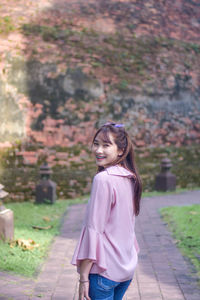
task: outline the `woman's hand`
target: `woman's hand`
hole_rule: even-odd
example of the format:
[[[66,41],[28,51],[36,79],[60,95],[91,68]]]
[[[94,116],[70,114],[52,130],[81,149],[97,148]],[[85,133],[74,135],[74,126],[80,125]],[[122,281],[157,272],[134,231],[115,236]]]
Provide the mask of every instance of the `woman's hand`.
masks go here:
[[[89,281],[85,282],[80,282],[79,285],[79,299],[77,300],[91,300],[91,298],[89,296]]]

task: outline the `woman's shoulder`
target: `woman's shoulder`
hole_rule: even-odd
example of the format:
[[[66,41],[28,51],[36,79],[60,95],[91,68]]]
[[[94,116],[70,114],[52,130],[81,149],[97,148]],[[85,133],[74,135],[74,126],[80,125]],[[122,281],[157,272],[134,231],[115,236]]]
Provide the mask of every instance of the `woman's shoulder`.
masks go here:
[[[131,178],[135,178],[135,174],[131,171],[119,165],[113,165],[115,166],[110,166],[106,168],[106,169],[99,173],[98,174],[104,173],[101,175],[104,177],[109,177],[107,178],[111,177],[111,178],[115,177],[116,179],[116,177],[120,178],[118,177],[125,178],[123,177]]]
[[[134,174],[130,171],[126,169],[123,167],[117,165],[115,166],[111,166],[103,170],[95,175],[94,180],[97,181],[111,182],[112,181],[117,177],[126,178],[124,177],[130,178],[134,178]]]
[[[109,179],[109,175],[106,170],[107,169],[103,170],[98,173],[94,176],[94,181],[98,182],[102,182],[110,180]]]

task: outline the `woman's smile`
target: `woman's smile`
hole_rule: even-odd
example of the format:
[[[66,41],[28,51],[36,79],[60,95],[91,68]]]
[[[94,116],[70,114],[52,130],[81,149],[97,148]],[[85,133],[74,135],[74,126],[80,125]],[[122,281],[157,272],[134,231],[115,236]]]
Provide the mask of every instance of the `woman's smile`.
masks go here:
[[[106,158],[106,156],[98,155],[96,155],[96,159],[100,160]]]

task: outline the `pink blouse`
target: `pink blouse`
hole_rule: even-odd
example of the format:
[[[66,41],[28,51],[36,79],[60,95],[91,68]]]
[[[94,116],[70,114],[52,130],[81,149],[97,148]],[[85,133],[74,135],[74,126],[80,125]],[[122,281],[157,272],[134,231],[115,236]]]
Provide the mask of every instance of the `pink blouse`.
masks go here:
[[[119,282],[132,279],[137,262],[139,249],[135,235],[134,226],[135,228],[135,216],[133,212],[133,197],[134,187],[132,178],[133,174],[124,168],[119,166],[112,166],[95,175],[93,182],[90,199],[88,203],[87,210],[84,222],[79,241],[75,250],[71,263],[76,266],[79,273],[80,261],[86,259],[94,260],[90,273],[97,273],[111,280]]]

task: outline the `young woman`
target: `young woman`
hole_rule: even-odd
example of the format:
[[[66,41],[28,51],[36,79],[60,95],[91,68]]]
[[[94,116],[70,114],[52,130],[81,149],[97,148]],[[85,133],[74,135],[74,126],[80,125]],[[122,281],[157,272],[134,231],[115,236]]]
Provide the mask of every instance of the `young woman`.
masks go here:
[[[98,167],[98,171],[93,180],[91,195],[88,205],[84,223],[79,241],[73,255],[72,264],[76,265],[77,269],[80,274],[79,287],[79,300],[121,300],[127,289],[133,277],[138,258],[137,254],[139,250],[134,230],[135,222],[135,216],[139,215],[141,192],[142,190],[140,178],[135,165],[133,145],[127,133],[124,128],[123,124],[107,123],[96,132],[93,140],[92,149]]]

